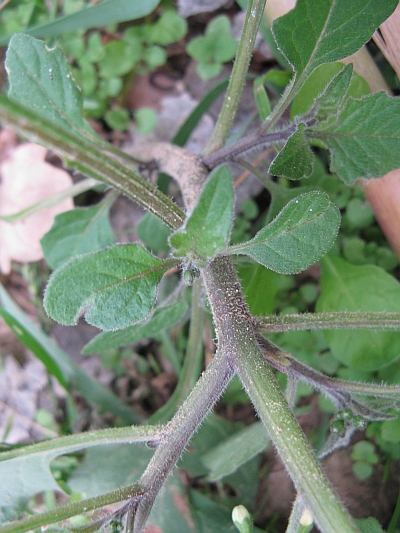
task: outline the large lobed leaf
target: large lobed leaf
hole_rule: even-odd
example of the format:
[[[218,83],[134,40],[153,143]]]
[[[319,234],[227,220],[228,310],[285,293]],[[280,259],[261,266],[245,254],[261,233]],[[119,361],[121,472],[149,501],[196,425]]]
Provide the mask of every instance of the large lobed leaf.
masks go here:
[[[296,73],[296,84],[301,85],[314,69],[324,63],[336,61],[354,53],[369,40],[375,30],[393,11],[398,4],[398,0],[337,0],[298,0],[295,8],[285,15],[274,22],[272,29],[279,48],[293,67]]]
[[[210,174],[200,194],[198,202],[188,217],[183,227],[178,230],[169,238],[176,257],[183,257],[187,256],[204,260],[212,259],[214,255],[225,248],[228,243],[232,224],[232,220],[234,199],[232,178],[228,168],[224,166],[218,168]]]
[[[400,166],[400,99],[387,96],[383,91],[357,100],[350,98],[338,109],[337,121],[318,125],[312,128],[313,134],[331,151],[331,170],[339,175],[346,183],[351,184],[359,177],[370,178],[379,177]]]
[[[230,247],[228,252],[232,254],[242,254],[250,256],[259,263],[276,272],[287,274],[297,273],[307,268],[322,257],[331,247],[337,235],[340,222],[340,215],[338,210],[325,193],[314,191],[299,196],[288,203],[271,223],[257,233],[255,237],[249,241]]]
[[[76,324],[81,313],[85,313],[86,318],[89,323],[104,330],[121,329],[145,318],[150,312],[156,300],[157,286],[166,270],[177,264],[176,260],[163,261],[153,256],[139,244],[115,245],[99,252],[77,257],[56,270],[51,277],[44,296],[44,304],[46,311],[53,319],[66,325]]]

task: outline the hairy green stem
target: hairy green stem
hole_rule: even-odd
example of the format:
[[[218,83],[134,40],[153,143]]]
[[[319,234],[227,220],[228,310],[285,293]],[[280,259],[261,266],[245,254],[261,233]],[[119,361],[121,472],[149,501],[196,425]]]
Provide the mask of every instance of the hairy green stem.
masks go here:
[[[355,533],[357,529],[348,513],[341,505],[314,455],[306,438],[288,405],[272,371],[265,361],[257,340],[252,320],[242,294],[241,287],[231,260],[227,257],[220,257],[213,261],[204,274],[211,306],[213,311],[220,349],[227,353],[257,411],[276,447],[299,493],[304,499],[321,531],[325,533]]]
[[[326,329],[348,329],[365,328],[400,329],[400,312],[394,312],[324,312],[322,313],[312,313],[281,315],[277,316],[271,315],[263,317],[257,317],[256,321],[257,328],[268,333],[275,332],[281,332],[305,330]]]
[[[185,216],[178,206],[136,173],[113,158],[103,150],[97,148],[95,142],[73,132],[65,130],[38,116],[19,104],[8,99],[0,93],[0,120],[10,125],[20,134],[35,142],[43,144],[63,157],[74,168],[85,174],[109,185],[126,195],[157,216],[173,229],[177,229],[183,224]]]
[[[171,421],[165,428],[159,441],[154,455],[140,481],[140,485],[145,489],[145,493],[138,506],[134,520],[134,533],[142,533],[156,497],[169,474],[180,457],[192,435],[198,428],[208,413],[222,394],[235,373],[225,353],[219,349],[185,402]]]
[[[51,452],[56,452],[54,455],[71,453],[94,446],[99,445],[123,443],[146,442],[151,439],[155,439],[161,430],[160,426],[131,426],[127,427],[106,429],[99,430],[65,436],[59,438],[46,440],[25,446],[11,449],[0,453],[0,462],[17,458],[24,457]],[[58,454],[55,450],[59,450]]]
[[[286,142],[291,135],[297,131],[297,125],[293,125],[282,131],[277,132],[264,135],[259,135],[259,133],[249,135],[235,143],[214,152],[210,155],[203,158],[203,162],[210,170],[224,163],[234,161],[246,152],[253,149],[261,146],[264,148],[272,146],[278,143]]]
[[[223,147],[230,131],[237,109],[242,92],[248,69],[254,45],[255,39],[264,11],[266,0],[249,0],[245,21],[235,60],[226,94],[218,120],[210,140],[203,154],[207,155]]]
[[[84,500],[60,507],[47,512],[32,516],[0,527],[0,533],[22,533],[39,528],[43,526],[61,521],[71,517],[115,503],[134,498],[140,498],[143,494],[143,489],[139,484],[135,484],[110,492],[106,494]]]

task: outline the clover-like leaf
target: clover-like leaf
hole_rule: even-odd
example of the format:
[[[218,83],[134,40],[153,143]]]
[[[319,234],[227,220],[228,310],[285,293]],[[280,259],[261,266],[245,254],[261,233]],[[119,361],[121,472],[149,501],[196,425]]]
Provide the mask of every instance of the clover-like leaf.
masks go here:
[[[360,99],[349,98],[338,111],[337,121],[319,124],[311,129],[313,133],[331,152],[331,171],[336,173],[348,184],[352,184],[358,178],[377,178],[400,166],[400,99],[387,96],[383,91]]]
[[[295,8],[275,21],[272,28],[273,33],[279,48],[293,67],[296,73],[295,83],[298,89],[315,68],[324,63],[336,61],[354,53],[369,40],[375,30],[393,11],[398,4],[398,0],[352,0],[298,0]]]
[[[176,231],[170,238],[170,243],[173,248],[175,257],[189,257],[205,260],[212,259],[217,253],[225,248],[229,240],[232,222],[234,199],[232,178],[229,169],[223,166],[218,168],[211,173],[202,190],[197,204],[189,215],[183,227]]]
[[[299,196],[288,203],[273,221],[260,231],[250,241],[233,246],[228,249],[228,253],[246,255],[268,268],[277,272],[285,274],[295,274],[307,268],[322,257],[331,247],[336,237],[340,222],[340,215],[338,210],[325,193],[314,191]]]
[[[66,325],[75,325],[81,313],[85,313],[86,319],[89,323],[104,330],[121,329],[145,318],[150,312],[156,300],[157,286],[166,270],[178,264],[176,260],[161,260],[153,256],[139,244],[129,244],[115,246],[98,252],[77,257],[56,270],[51,277],[44,296],[44,304],[46,311],[51,318]]]
[[[294,180],[305,178],[311,175],[313,168],[313,155],[308,142],[304,135],[305,125],[301,123],[295,133],[290,136],[285,145],[272,162],[268,172],[277,176],[282,176]]]

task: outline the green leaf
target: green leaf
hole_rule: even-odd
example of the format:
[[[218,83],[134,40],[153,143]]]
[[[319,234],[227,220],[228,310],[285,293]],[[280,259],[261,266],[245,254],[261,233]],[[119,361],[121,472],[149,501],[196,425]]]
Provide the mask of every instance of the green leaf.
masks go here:
[[[394,443],[400,442],[400,417],[395,418],[395,419],[382,422],[381,427],[381,432],[382,438],[386,441]]]
[[[85,313],[87,321],[91,324],[104,330],[121,329],[145,318],[150,312],[156,300],[157,286],[166,270],[177,264],[174,260],[163,261],[153,256],[141,246],[137,244],[115,246],[102,251],[77,257],[55,271],[51,277],[44,296],[44,306],[50,317],[66,325],[75,325],[81,313]]]
[[[113,40],[107,43],[104,48],[104,56],[98,63],[101,75],[105,78],[114,78],[126,74],[131,71],[136,64],[141,60],[141,48],[122,41]]]
[[[375,30],[393,11],[397,5],[398,0],[388,0],[384,2],[380,0],[327,0],[298,0],[295,8],[285,15],[274,22],[272,29],[274,36],[279,48],[296,72],[295,83],[298,89],[315,68],[324,63],[332,62],[346,57],[354,53],[369,40]]]
[[[154,24],[149,31],[152,42],[160,44],[165,46],[178,41],[184,38],[187,32],[188,25],[186,20],[180,16],[176,11],[168,10],[163,12],[159,19]]]
[[[170,238],[170,243],[173,248],[175,257],[183,257],[187,256],[204,260],[212,259],[216,254],[225,248],[228,243],[232,224],[232,220],[234,199],[232,178],[229,170],[225,165],[212,172],[203,187],[197,204],[189,215],[183,227],[175,232]]]
[[[264,267],[256,262],[248,265],[238,265],[238,273],[246,300],[252,315],[259,315],[263,316],[274,313],[275,305],[275,295],[279,289],[278,284],[279,275],[271,270]]]
[[[290,136],[285,145],[272,162],[269,168],[269,172],[274,175],[294,180],[305,178],[311,175],[313,170],[313,155],[308,142],[304,135],[306,124],[300,123],[296,132]]]
[[[40,116],[65,129],[72,130],[83,135],[94,137],[95,133],[82,117],[82,96],[73,79],[70,67],[62,51],[58,48],[48,49],[43,42],[37,40],[27,35],[17,34],[11,40],[7,52],[5,65],[8,73],[10,86],[9,95],[10,99],[30,108]]]
[[[171,233],[171,229],[158,218],[148,211],[140,221],[136,228],[137,234],[139,238],[146,247],[154,253],[156,253],[169,250],[168,238]]]
[[[131,445],[126,443],[116,444],[111,443],[89,448],[78,468],[76,468],[68,478],[68,486],[72,491],[83,493],[85,498],[92,498],[112,491],[116,489],[136,482],[146,467],[154,451],[140,444],[135,444]]]
[[[374,518],[370,517],[371,518],[361,519],[356,519],[355,521],[357,525],[361,532],[362,533],[385,533],[378,521]]]
[[[327,256],[322,260],[321,294],[318,300],[316,308],[317,312],[326,311],[373,311],[400,312],[400,283],[381,268],[373,265],[354,266],[339,258]],[[351,368],[366,371],[373,371],[381,368],[396,360],[400,355],[400,333],[364,330],[332,330],[323,332],[332,353],[336,358]]]
[[[257,422],[236,433],[225,441],[211,449],[202,457],[201,462],[209,469],[208,480],[211,482],[217,481],[235,472],[238,468],[263,451],[269,445],[269,439],[265,428],[261,422]]]
[[[334,82],[335,77],[340,73],[343,78],[343,88],[337,88],[338,103],[342,102],[344,98],[351,96],[355,98],[360,98],[371,93],[371,91],[365,79],[353,71],[347,93],[345,87],[345,80],[349,73],[343,71],[344,69],[351,70],[351,63],[346,67],[340,62],[326,63],[317,67],[307,79],[297,94],[292,103],[290,112],[292,120],[297,115],[304,115],[312,108],[316,99],[327,91],[330,84]],[[328,90],[331,93],[338,80],[336,80],[335,85]],[[334,115],[336,114],[337,108],[332,109]],[[339,91],[343,89],[343,94]]]
[[[110,412],[119,417],[127,423],[137,423],[141,420],[138,415],[118,398],[107,388],[91,377],[78,365],[71,360],[67,353],[61,349],[19,309],[2,286],[0,284],[0,301],[3,317],[20,341],[38,357],[45,365],[49,373],[55,376],[63,386],[76,390],[85,398],[101,407],[105,412]]]
[[[138,451],[138,446],[127,446],[128,443],[137,442],[145,442],[154,437],[158,430],[155,426],[137,426],[137,427],[106,429],[78,435],[72,435],[42,442],[5,452],[0,453],[0,479],[8,479],[7,483],[0,484],[0,520],[11,519],[17,517],[14,510],[22,500],[27,500],[38,493],[47,490],[55,490],[61,492],[61,488],[55,480],[50,469],[50,464],[56,457],[88,448],[95,447],[110,449],[110,443],[120,443],[115,447]],[[152,454],[148,449],[147,457]]]
[[[84,347],[82,353],[87,354],[100,353],[110,349],[114,349],[124,345],[130,344],[146,338],[150,338],[163,330],[169,328],[182,320],[187,310],[187,303],[184,301],[178,301],[177,303],[156,309],[152,315],[145,323],[141,323],[136,325],[130,326],[120,331],[112,332],[104,332],[99,334]]]
[[[400,99],[387,96],[383,91],[378,93],[369,95],[360,100],[349,98],[338,111],[337,122],[317,125],[311,129],[313,133],[331,151],[331,171],[336,173],[348,184],[352,184],[358,178],[377,178],[400,166]]]
[[[351,63],[343,68],[338,74],[334,76],[321,95],[319,95],[315,102],[316,111],[315,115],[318,120],[322,122],[336,115],[347,95],[351,80],[353,71],[353,67]]]
[[[261,76],[254,79],[253,89],[253,93],[254,97],[258,110],[259,115],[261,120],[265,120],[271,112],[271,106],[269,98],[266,90],[264,86],[265,80],[265,76]]]
[[[106,201],[89,208],[79,208],[57,215],[53,225],[49,232],[45,234],[41,241],[42,248],[46,261],[52,269],[56,269],[71,258],[81,254],[98,251],[111,245],[115,242],[115,236],[110,226],[108,217],[110,204]]]
[[[144,17],[152,12],[157,6],[160,0],[106,0],[95,5],[91,5],[85,9],[57,19],[49,23],[41,24],[27,29],[25,32],[33,36],[43,38],[53,36],[57,36],[67,32],[73,32],[80,29],[84,30],[88,29],[140,18]],[[0,45],[4,45],[10,37],[1,39]]]
[[[233,246],[228,249],[229,254],[243,254],[251,257],[260,264],[277,272],[287,274],[297,273],[307,268],[321,258],[331,247],[336,237],[340,222],[340,215],[338,210],[325,193],[314,191],[299,196],[288,203],[271,223],[257,233],[255,237],[250,241]]]

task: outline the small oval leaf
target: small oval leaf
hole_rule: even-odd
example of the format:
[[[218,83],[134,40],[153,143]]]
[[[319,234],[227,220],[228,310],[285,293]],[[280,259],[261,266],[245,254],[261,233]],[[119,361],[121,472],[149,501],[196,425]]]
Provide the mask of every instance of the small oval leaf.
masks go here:
[[[228,251],[231,254],[242,254],[250,256],[259,263],[277,272],[285,274],[295,274],[307,268],[322,257],[331,247],[337,235],[340,223],[340,215],[337,208],[325,193],[314,191],[299,196],[288,203],[271,223],[257,233],[253,239],[247,242],[230,247]]]
[[[191,256],[203,260],[212,259],[217,253],[225,248],[229,240],[232,222],[234,199],[232,178],[228,167],[222,166],[212,172],[203,187],[197,204],[189,215],[183,227],[176,231],[170,238],[170,243],[175,250],[173,254],[177,257]]]
[[[153,256],[139,244],[129,244],[115,246],[98,252],[77,257],[56,270],[51,277],[44,296],[45,310],[51,318],[65,325],[75,325],[81,313],[85,313],[87,322],[106,331],[124,328],[145,318],[150,312],[156,300],[157,286],[166,270],[177,264],[176,260],[163,261]]]

